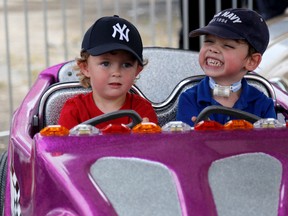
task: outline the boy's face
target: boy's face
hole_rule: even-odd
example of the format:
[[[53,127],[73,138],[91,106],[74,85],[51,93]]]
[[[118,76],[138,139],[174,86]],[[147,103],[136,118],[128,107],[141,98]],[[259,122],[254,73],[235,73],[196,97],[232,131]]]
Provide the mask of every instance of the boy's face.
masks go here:
[[[143,68],[138,62],[132,54],[126,51],[118,50],[107,53],[102,54],[98,56],[89,56],[87,62],[84,69],[82,70],[86,77],[90,77],[90,81],[93,92],[93,96],[100,99],[109,99],[125,98],[126,94],[129,90],[134,82],[135,78],[140,72]]]
[[[227,85],[239,81],[247,72],[247,65],[249,62],[248,51],[249,47],[248,44],[243,41],[234,40],[228,39],[224,39],[216,36],[210,35],[205,35],[204,43],[200,51],[199,56],[199,62],[206,75],[212,77],[215,81],[222,82],[223,86],[227,81]]]

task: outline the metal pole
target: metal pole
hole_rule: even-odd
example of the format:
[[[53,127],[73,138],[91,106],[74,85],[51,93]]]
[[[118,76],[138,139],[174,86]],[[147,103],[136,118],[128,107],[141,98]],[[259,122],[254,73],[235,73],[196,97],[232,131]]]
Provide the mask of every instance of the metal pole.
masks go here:
[[[182,4],[183,18],[183,48],[185,49],[189,49],[189,39],[188,41],[189,37],[188,35],[189,33],[189,22],[188,15],[189,17],[188,6],[188,0],[183,0]]]
[[[47,11],[48,11],[47,6],[47,0],[43,0],[43,15],[44,29],[44,33],[45,49],[46,65],[47,68],[50,64],[49,59],[49,51],[48,34],[48,28]]]
[[[137,26],[138,24],[138,14],[137,9],[138,7],[137,0],[133,0],[132,3],[132,7],[134,12],[133,15],[132,20],[134,25]]]
[[[61,0],[61,4],[62,18],[63,32],[63,36],[64,52],[64,59],[67,60],[68,60],[68,53],[67,36],[67,23],[66,16],[67,18],[66,11],[66,0]]]
[[[29,28],[28,11],[28,7],[27,0],[24,0],[24,9],[25,27],[25,34],[26,52],[26,61],[27,69],[28,83],[28,87],[30,88],[32,84],[32,80],[31,75],[32,71],[31,70],[31,62],[30,43]]]
[[[221,11],[222,5],[221,0],[214,0],[216,1],[216,5],[215,12],[216,13],[220,11]]]
[[[83,3],[83,0],[79,0],[79,4],[80,16],[80,21],[81,19],[80,23],[81,35],[84,35],[85,29],[85,18],[84,7],[85,3]]]
[[[199,17],[200,23],[199,21],[200,27],[206,26],[205,25],[205,1],[201,0],[199,0],[199,8],[200,14],[199,12]],[[200,46],[201,48],[204,41],[204,38],[202,37],[200,37]]]
[[[120,11],[119,0],[114,0],[114,13],[115,15],[119,15],[120,17]]]
[[[13,96],[12,85],[11,68],[10,50],[9,35],[8,15],[7,0],[4,0],[4,17],[5,29],[6,53],[7,74],[8,80],[8,87],[9,97],[10,115],[10,119],[12,119],[13,112],[14,108],[13,103]]]
[[[172,0],[168,0],[166,1],[167,21],[167,28],[168,42],[169,46],[172,46],[172,34],[173,36],[172,31]]]
[[[150,3],[150,20],[151,34],[151,38],[152,44],[154,47],[155,43],[155,19],[156,21],[155,16],[155,0],[151,0],[149,1]]]

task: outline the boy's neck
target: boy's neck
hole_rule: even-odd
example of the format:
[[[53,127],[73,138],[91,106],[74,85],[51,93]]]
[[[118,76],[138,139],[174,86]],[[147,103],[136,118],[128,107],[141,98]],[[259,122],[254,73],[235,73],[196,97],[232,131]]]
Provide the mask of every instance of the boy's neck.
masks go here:
[[[219,84],[215,82],[213,78],[209,77],[209,85],[212,90],[213,96],[225,97],[229,97],[231,93],[239,91],[241,88],[242,87],[241,80],[237,82],[233,83],[230,85],[226,85],[224,86]]]
[[[228,96],[230,97],[214,96],[213,95],[213,99],[223,106],[233,108],[234,104],[236,103],[240,96],[241,90],[240,91],[234,92],[233,92]]]

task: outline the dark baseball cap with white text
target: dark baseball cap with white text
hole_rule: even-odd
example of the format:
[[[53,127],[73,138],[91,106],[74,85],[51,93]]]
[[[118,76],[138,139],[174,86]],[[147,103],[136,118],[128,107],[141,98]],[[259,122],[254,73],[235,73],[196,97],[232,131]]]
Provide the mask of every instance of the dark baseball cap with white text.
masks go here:
[[[266,23],[262,17],[256,12],[252,10],[243,8],[231,8],[222,11],[216,14],[207,26],[191,31],[189,34],[190,37],[195,37],[197,36],[211,34],[222,38],[229,39],[243,39],[247,41],[256,51],[262,54],[264,53],[268,45],[269,41],[269,31]]]
[[[143,46],[141,37],[137,29],[133,24],[126,20],[116,15],[110,16],[103,17],[97,20],[87,31],[84,36],[82,43],[82,51],[87,51],[90,55],[95,56],[103,54],[111,51],[118,50],[124,50],[129,52],[134,55],[137,60],[143,65],[143,55],[142,57],[143,50]]]

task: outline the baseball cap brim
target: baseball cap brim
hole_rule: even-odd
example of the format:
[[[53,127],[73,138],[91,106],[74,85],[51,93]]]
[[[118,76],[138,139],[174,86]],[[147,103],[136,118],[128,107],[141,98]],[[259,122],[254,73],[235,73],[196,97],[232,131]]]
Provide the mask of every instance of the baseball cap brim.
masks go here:
[[[93,56],[97,56],[105,53],[117,50],[124,50],[130,52],[139,62],[143,67],[143,61],[141,57],[136,54],[132,49],[127,46],[123,44],[117,43],[111,43],[109,44],[105,44],[97,46],[87,50],[88,53]]]
[[[227,30],[227,26],[223,27],[222,27],[218,25],[216,26],[210,25],[208,26],[207,26],[194,30],[189,33],[189,37],[197,37],[197,36],[210,34],[221,38],[230,39],[245,39],[244,37],[236,33],[235,34],[235,30],[231,31],[228,28]]]

